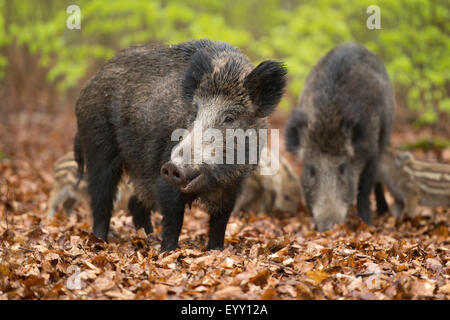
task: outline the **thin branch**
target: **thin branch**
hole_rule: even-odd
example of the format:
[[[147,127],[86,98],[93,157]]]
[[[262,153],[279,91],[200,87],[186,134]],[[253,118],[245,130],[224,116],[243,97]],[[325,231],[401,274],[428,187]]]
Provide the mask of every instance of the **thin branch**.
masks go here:
[[[303,274],[299,272],[290,267],[286,266],[285,266],[282,264],[271,261],[268,261],[268,263],[275,265],[281,268],[289,271],[295,274],[300,276],[301,275]]]
[[[392,272],[386,271],[384,272],[375,272],[359,273],[355,274],[356,277],[373,276],[372,275],[384,274],[392,276],[393,274]]]

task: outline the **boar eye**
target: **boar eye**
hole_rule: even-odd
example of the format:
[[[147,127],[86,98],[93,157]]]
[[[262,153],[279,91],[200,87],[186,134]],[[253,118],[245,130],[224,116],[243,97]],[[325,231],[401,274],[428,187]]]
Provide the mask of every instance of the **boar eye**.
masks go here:
[[[290,197],[287,195],[283,195],[284,199],[284,200],[289,201],[290,201]]]
[[[347,164],[345,163],[343,163],[339,165],[338,168],[339,175],[343,176],[345,173],[347,169]]]
[[[229,114],[227,114],[224,119],[225,124],[226,123],[230,123],[234,122],[235,119],[233,115]]]
[[[311,165],[307,165],[304,169],[304,174],[302,174],[302,179],[301,177],[302,184],[303,184],[307,187],[312,187],[317,182],[316,173],[317,175],[316,169],[315,167]]]
[[[316,173],[316,171],[315,167],[311,166],[307,166],[309,167],[307,168],[308,172],[311,177],[315,177]]]

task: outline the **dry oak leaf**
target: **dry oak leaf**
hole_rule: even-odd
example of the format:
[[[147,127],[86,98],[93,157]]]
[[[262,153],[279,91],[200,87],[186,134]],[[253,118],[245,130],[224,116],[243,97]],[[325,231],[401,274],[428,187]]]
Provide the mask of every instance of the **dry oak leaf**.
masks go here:
[[[232,269],[235,263],[234,260],[228,257],[227,257],[221,265],[220,263],[220,266],[226,269]]]
[[[307,284],[304,283],[300,283],[296,285],[297,295],[296,299],[301,300],[310,300],[314,298],[313,294],[311,290]]]
[[[165,300],[167,297],[168,289],[166,285],[158,284],[156,284],[155,289],[154,298],[160,300]]]
[[[270,271],[267,269],[265,269],[259,272],[254,276],[249,279],[249,282],[259,286],[262,288],[263,287],[267,284],[268,279],[270,275]]]
[[[51,252],[46,254],[44,259],[47,261],[58,261],[60,260],[60,256],[56,253]]]
[[[260,297],[261,300],[279,300],[279,298],[277,294],[277,291],[273,288],[268,288]]]
[[[43,277],[38,276],[34,275],[30,275],[29,277],[22,282],[25,286],[29,287],[36,286],[41,286],[45,284],[45,280],[47,280]]]
[[[325,280],[329,278],[328,272],[327,274],[326,272],[319,270],[311,270],[305,273],[310,278],[315,281],[316,284],[319,284]]]
[[[9,275],[11,271],[6,265],[2,264],[0,264],[0,275],[5,276],[9,276]]]
[[[445,294],[450,294],[450,282],[448,283],[447,284],[440,287],[438,291]]]
[[[437,259],[433,258],[429,258],[425,260],[425,265],[427,269],[431,270],[436,273],[439,273],[442,269],[443,268],[441,264]]]
[[[434,292],[435,287],[435,283],[432,282],[428,280],[422,279],[417,279],[412,282],[411,287],[411,292],[412,292],[414,296],[418,297],[419,296],[428,297],[432,297]]]
[[[196,259],[195,263],[192,265],[199,265],[197,266],[203,268],[206,267],[210,267],[214,262],[216,258],[214,255],[210,254],[203,256]]]
[[[334,293],[333,283],[330,281],[328,281],[323,287],[323,291],[327,297],[327,298],[332,299],[335,297],[335,291]]]
[[[115,286],[115,282],[112,277],[112,275],[106,272],[104,272],[106,273],[98,277],[97,278],[92,285],[93,285],[94,288],[100,291],[106,291],[111,289]]]
[[[129,300],[134,299],[136,295],[130,291],[125,289],[118,289],[116,290],[112,290],[105,292],[105,295],[112,298],[117,299]]]
[[[242,292],[241,288],[237,286],[229,286],[215,292],[215,294],[214,294],[216,299],[233,299],[240,298],[240,296]]]
[[[93,264],[97,267],[104,267],[108,262],[107,258],[103,255],[99,255],[92,259],[92,264]]]
[[[285,247],[270,255],[269,254],[269,258],[275,261],[281,261],[284,256],[288,253],[288,247]]]
[[[278,294],[282,294],[289,295],[290,298],[296,298],[297,296],[297,292],[296,288],[292,285],[279,285],[275,288],[277,288],[277,292]],[[270,285],[270,287],[274,287],[276,285]],[[284,296],[283,297],[284,299]]]
[[[351,291],[356,290],[362,291],[363,283],[361,276],[356,278],[352,278],[352,279],[347,287],[347,289]]]
[[[282,261],[282,264],[285,266],[290,266],[295,262],[294,259],[293,259],[290,257]]]

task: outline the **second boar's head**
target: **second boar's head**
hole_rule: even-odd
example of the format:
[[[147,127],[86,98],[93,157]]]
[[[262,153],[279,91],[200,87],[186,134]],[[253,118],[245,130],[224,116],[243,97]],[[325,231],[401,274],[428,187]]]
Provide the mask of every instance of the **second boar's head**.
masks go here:
[[[330,113],[324,114],[318,111],[310,115],[300,109],[294,109],[286,128],[286,144],[289,152],[297,154],[303,162],[303,168],[301,176],[301,183],[306,207],[311,212],[318,231],[330,229],[334,224],[342,223],[347,219],[348,213],[356,198],[359,178],[362,169],[354,149],[362,150],[364,146],[357,145],[365,140],[360,135],[360,129],[343,115]]]

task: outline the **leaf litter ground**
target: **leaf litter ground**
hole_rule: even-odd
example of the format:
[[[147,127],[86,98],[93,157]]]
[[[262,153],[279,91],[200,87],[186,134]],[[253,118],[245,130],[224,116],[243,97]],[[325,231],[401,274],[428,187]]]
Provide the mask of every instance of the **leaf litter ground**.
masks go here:
[[[92,219],[87,209],[79,206],[70,217],[59,214],[54,218],[48,218],[45,214],[52,179],[51,170],[54,161],[71,148],[75,119],[70,113],[63,113],[56,121],[45,115],[24,113],[11,118],[9,124],[0,125],[0,148],[7,157],[0,160],[0,299],[450,299],[450,263],[449,208],[421,208],[421,215],[413,220],[397,220],[391,216],[375,217],[373,226],[364,225],[353,213],[348,223],[338,226],[327,232],[316,232],[311,218],[303,209],[296,216],[276,216],[272,214],[243,214],[232,216],[227,227],[224,251],[205,251],[208,227],[208,214],[195,207],[187,210],[179,242],[181,248],[167,253],[160,253],[161,216],[156,212],[152,217],[155,233],[147,237],[142,230],[134,230],[131,217],[123,210],[112,217],[109,243],[105,243],[91,236]],[[418,156],[447,162],[448,150],[424,153]],[[414,139],[421,134],[402,133],[394,133],[393,141],[404,141]]]

